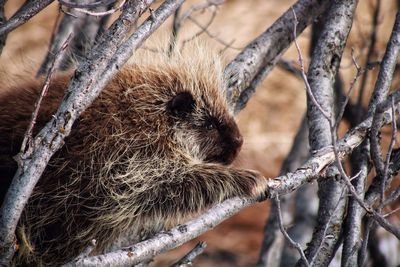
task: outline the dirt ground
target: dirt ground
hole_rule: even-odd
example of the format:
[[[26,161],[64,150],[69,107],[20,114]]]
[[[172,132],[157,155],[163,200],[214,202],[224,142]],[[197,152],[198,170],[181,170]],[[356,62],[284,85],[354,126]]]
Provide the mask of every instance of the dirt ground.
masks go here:
[[[277,176],[282,162],[289,150],[306,108],[306,99],[304,87],[301,81],[292,75],[276,67],[268,76],[246,107],[238,116],[239,125],[245,140],[244,146],[235,165],[260,171],[267,177]],[[168,266],[178,259],[195,245],[198,240],[206,241],[208,246],[204,253],[196,259],[194,266],[254,266],[257,260],[262,237],[264,223],[268,217],[269,203],[265,202],[253,206],[242,211],[207,233],[175,250],[157,257],[152,266]],[[228,0],[218,10],[217,15],[208,30],[216,37],[212,38],[203,32],[202,36],[218,49],[225,47],[216,38],[228,43],[234,40],[232,47],[226,50],[224,56],[227,62],[235,56],[241,48],[271,25],[295,1],[291,0],[241,0]],[[58,11],[57,5],[53,4],[43,12],[9,35],[6,46],[0,59],[0,70],[3,81],[34,73],[45,56]],[[375,5],[375,0],[360,1],[354,26],[342,62],[340,71],[345,80],[345,88],[349,87],[350,82],[356,71],[351,62],[350,49],[354,48],[356,58],[362,63],[368,47],[371,24],[371,7]],[[381,58],[393,24],[396,10],[395,1],[382,1],[377,46],[373,59],[377,60]],[[180,42],[190,37],[201,30],[194,24],[187,20],[179,37]],[[298,39],[304,54],[308,59],[307,53],[310,36],[309,28]],[[8,1],[6,8],[6,16],[10,17],[22,2],[21,0]],[[212,11],[208,10],[201,14],[196,13],[195,17],[204,24],[209,20]],[[292,46],[283,57],[290,61],[297,61],[297,54]],[[171,20],[156,33],[160,36],[166,36],[170,33]],[[370,90],[373,86],[376,71],[372,71],[368,82]],[[400,79],[398,76],[393,83],[393,88],[400,87]],[[193,1],[184,5],[183,10],[189,7]]]

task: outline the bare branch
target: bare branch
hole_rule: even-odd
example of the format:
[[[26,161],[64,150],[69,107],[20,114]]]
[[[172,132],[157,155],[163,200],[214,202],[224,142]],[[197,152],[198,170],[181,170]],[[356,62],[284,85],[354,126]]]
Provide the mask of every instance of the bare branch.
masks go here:
[[[199,255],[203,252],[206,247],[207,246],[205,242],[200,242],[191,250],[183,257],[177,262],[170,267],[183,267],[183,266],[192,264],[193,260]]]
[[[41,11],[55,0],[41,0],[39,1],[27,1],[7,22],[0,26],[0,36],[3,36],[7,34],[19,26],[25,23],[31,18]]]
[[[277,66],[286,71],[292,74],[301,79],[302,79],[302,75],[301,70],[294,66],[293,62],[282,59],[277,63]]]
[[[278,61],[293,40],[292,31],[293,33],[293,14],[290,8],[272,25],[263,33],[253,41],[226,67],[224,75],[228,84],[227,97],[228,101],[232,106],[235,113],[239,112],[245,105],[255,90],[259,82],[263,80],[264,78]],[[326,10],[331,2],[326,0],[322,1],[312,0],[300,0],[292,7],[297,15],[299,23],[297,29],[297,34],[300,34],[312,21]]]
[[[47,73],[54,61],[56,55],[62,45],[73,32],[76,27],[76,22],[79,20],[75,20],[72,16],[66,15],[62,17],[60,22],[61,13],[59,13],[57,18],[57,22],[54,28],[51,39],[50,43],[51,43],[49,50],[37,74],[37,78],[38,77]],[[55,69],[59,69],[59,65],[65,60],[61,60],[56,62]],[[63,57],[67,57],[65,56],[66,51],[63,52]]]
[[[35,104],[34,113],[33,111],[31,121],[28,128],[26,132],[21,146],[20,153],[16,156],[17,162],[21,163],[22,156],[27,152],[28,149],[31,150],[33,149],[32,136],[33,129],[36,123],[37,118],[41,104],[43,99],[47,94],[51,79],[56,69],[56,67],[61,59],[62,54],[68,46],[72,36],[72,34],[70,34],[61,46],[55,56],[54,60],[51,65],[46,76],[43,88],[37,101]],[[26,153],[30,154],[30,152]]]
[[[383,204],[385,206],[397,200],[400,196],[400,187],[398,188],[391,193],[385,200]]]
[[[384,167],[380,157],[380,151],[378,137],[379,127],[377,128],[379,117],[377,117],[371,130],[371,147],[367,139],[362,146],[355,151],[354,160],[355,164],[354,171],[360,173],[359,177],[352,181],[357,196],[352,196],[349,201],[348,216],[345,225],[346,234],[344,240],[342,263],[345,266],[353,266],[365,260],[365,253],[361,253],[362,258],[358,259],[358,253],[348,253],[357,245],[361,235],[361,220],[364,213],[358,198],[364,199],[364,190],[366,183],[369,170],[369,153],[371,148],[372,155],[378,174],[379,179],[374,179],[373,184],[378,184],[377,188],[380,193],[387,178],[382,177]],[[380,71],[375,86],[374,92],[371,98],[368,110],[369,115],[374,114],[376,108],[386,97],[389,91],[400,48],[400,13],[398,12],[396,18],[395,24],[382,61]],[[362,250],[368,247],[364,243]],[[367,227],[366,229],[367,233],[371,227]],[[369,242],[367,237],[363,242]]]
[[[104,16],[112,14],[116,12],[121,9],[124,5],[126,1],[127,0],[121,0],[117,7],[111,9],[106,11],[91,11],[84,8],[74,7],[73,9],[78,12],[81,13],[88,15],[95,16]],[[60,3],[65,1],[59,0],[59,1]]]
[[[84,16],[75,16],[76,12],[74,9],[69,12],[64,14],[63,16],[59,12],[59,17],[63,17],[54,30],[52,35],[50,48],[38,72],[37,76],[45,74],[54,58],[55,52],[58,51],[60,46],[69,34],[73,32],[74,36],[70,43],[69,49],[64,54],[57,69],[62,70],[70,69],[75,62],[81,62],[85,58],[84,54],[86,55],[95,42],[97,36],[103,33],[103,27],[108,18],[106,15],[100,18],[96,17],[83,15]],[[80,2],[89,4],[94,0],[85,0]],[[100,6],[97,10],[105,10],[105,6]],[[73,1],[77,3],[77,0]]]
[[[5,25],[7,21],[4,12],[4,7],[7,0],[0,0],[0,29]],[[7,36],[7,34],[4,34],[0,36],[0,54],[1,56],[2,52],[4,46],[6,42]]]
[[[43,99],[47,93],[50,84],[51,78],[55,70],[55,67],[60,60],[62,52],[65,50],[69,43],[71,35],[70,35],[61,47],[54,60],[49,70],[45,79],[44,84],[39,97],[36,103],[34,110],[32,114],[30,123],[24,137],[21,147],[21,149],[17,156],[14,157],[19,166],[19,168],[23,168],[25,164],[26,156],[30,154],[35,148],[35,145],[32,140],[32,132],[35,125],[39,110]],[[12,239],[4,240],[8,243],[0,243],[0,248],[4,250],[0,254],[0,265],[6,265],[10,261],[12,257],[15,252],[15,246],[12,244],[14,239],[12,234]],[[18,218],[16,222],[18,222]]]
[[[372,183],[365,194],[365,201],[368,205],[372,206],[375,202],[380,196],[381,189],[381,185],[379,181],[379,177],[378,176],[374,177],[374,178]],[[386,185],[388,187],[390,183],[391,178],[399,172],[400,168],[400,149],[395,149],[397,150],[394,150],[391,156],[391,162],[389,165],[388,176],[389,180],[388,178]],[[387,201],[389,201],[390,197],[387,198],[384,204],[386,205]]]
[[[360,247],[359,252],[358,256],[357,254],[358,260],[358,266],[361,267],[365,266],[365,264],[367,260],[367,249],[370,232],[370,231],[374,224],[374,220],[373,220],[369,217],[368,217],[365,223],[365,232],[363,236],[363,240]]]
[[[373,14],[372,21],[372,29],[370,34],[369,41],[368,51],[365,60],[365,71],[362,78],[360,87],[359,92],[357,104],[362,107],[362,102],[368,76],[368,70],[367,65],[372,59],[373,54],[375,51],[376,38],[377,36],[379,12],[380,13],[381,0],[377,0],[376,6]],[[358,122],[361,118],[360,116],[363,114],[359,114]]]
[[[204,3],[192,5],[191,5],[185,13],[178,19],[177,20],[177,25],[181,26],[185,20],[189,18],[195,12],[199,11],[203,11],[211,7],[217,7],[223,4],[224,2],[224,0],[208,0]]]
[[[278,218],[279,226],[282,233],[291,245],[296,248],[301,256],[301,258],[303,262],[306,266],[311,266],[308,261],[300,245],[292,239],[291,238],[286,231],[283,225],[282,213],[281,212],[279,196],[278,195],[274,197],[277,204]]]
[[[88,245],[85,250],[80,253],[74,260],[76,262],[84,258],[89,256],[90,254],[91,253],[92,253],[96,246],[97,241],[94,239],[92,239],[91,244]]]
[[[400,51],[400,12],[398,12],[396,18],[392,33],[382,62],[377,82],[376,83],[374,92],[371,103],[369,107],[369,113],[373,113],[375,110],[377,105],[384,100],[390,88],[390,86],[393,76],[394,71]],[[372,129],[371,136],[371,151],[372,159],[376,168],[377,173],[380,177],[381,183],[385,184],[386,177],[385,176],[385,172],[386,168],[381,155],[379,143],[379,129]],[[376,116],[375,120],[381,120],[380,116]]]
[[[310,98],[313,103],[327,120],[330,120],[332,114],[331,113],[324,110],[315,97],[309,83],[306,75],[305,70],[304,62],[301,50],[297,41],[296,36],[298,22],[296,14],[294,10],[295,9],[292,9],[294,20],[293,33],[295,46],[298,54],[298,59],[301,69],[301,76],[305,84],[307,92],[307,96]]]
[[[342,118],[346,108],[349,102],[351,93],[352,93],[356,83],[359,77],[363,74],[364,71],[365,70],[360,68],[354,56],[354,51],[353,48],[351,53],[352,61],[357,70],[356,74],[350,83],[349,89],[346,96],[345,95],[345,99],[341,106],[339,110],[336,118],[334,122],[334,128],[337,129]]]
[[[178,33],[180,28],[180,24],[178,23],[179,15],[181,8],[181,6],[177,8],[174,14],[173,22],[172,25],[172,29],[170,37],[169,45],[168,50],[169,57],[176,46],[177,39],[178,37]]]
[[[58,0],[58,2],[62,5],[72,8],[82,8],[80,9],[87,8],[96,8],[102,6],[107,6],[112,4],[118,1],[119,0],[103,0],[95,1],[92,3],[83,3],[71,2],[64,0]]]
[[[336,130],[334,126],[335,113],[334,108],[335,103],[334,92],[334,86],[343,52],[352,23],[355,9],[357,1],[350,0],[334,2],[325,15],[325,22],[321,33],[316,44],[311,61],[308,73],[307,78],[303,78],[306,86],[308,99],[307,106],[310,134],[310,143],[311,149],[316,151],[328,146],[333,146],[336,155],[335,139],[336,141]],[[335,246],[339,236],[346,206],[343,196],[343,184],[334,178],[340,174],[335,166],[331,166],[327,171],[327,175],[330,179],[319,182],[319,193],[320,203],[317,218],[317,224],[314,230],[313,236],[306,251],[307,258],[313,262],[317,266],[327,266],[333,257]],[[300,60],[302,61],[300,49],[297,46]],[[303,264],[299,261],[296,266],[300,266]],[[303,75],[305,76],[303,67]]]

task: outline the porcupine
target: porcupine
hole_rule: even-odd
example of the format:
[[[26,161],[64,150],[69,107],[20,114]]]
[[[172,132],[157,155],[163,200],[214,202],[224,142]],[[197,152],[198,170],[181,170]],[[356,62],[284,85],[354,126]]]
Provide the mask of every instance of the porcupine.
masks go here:
[[[176,53],[170,57],[157,55],[151,58],[152,62],[141,62],[130,64],[118,72],[107,85],[99,96],[75,123],[63,146],[52,158],[34,190],[21,218],[18,228],[20,247],[16,263],[56,266],[74,258],[87,247],[92,239],[97,239],[97,244],[93,254],[100,253],[122,245],[125,235],[136,241],[147,238],[161,230],[169,228],[187,219],[205,208],[234,196],[258,196],[264,188],[262,176],[257,172],[228,166],[236,157],[243,143],[242,137],[224,96],[225,84],[223,80],[220,58],[201,46],[196,46],[196,58],[184,56]],[[0,182],[3,188],[2,197],[17,168],[13,156],[18,153],[43,81],[29,81],[17,86],[0,89]],[[34,134],[51,118],[60,103],[68,84],[70,75],[58,74],[51,82],[48,93],[43,102],[36,123]]]

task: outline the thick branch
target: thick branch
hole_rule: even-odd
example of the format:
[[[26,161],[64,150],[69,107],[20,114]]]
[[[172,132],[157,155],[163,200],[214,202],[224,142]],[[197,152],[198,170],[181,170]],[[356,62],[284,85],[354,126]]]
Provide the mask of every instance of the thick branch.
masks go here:
[[[4,7],[7,0],[0,0],[0,28],[4,26],[4,23],[5,25],[7,21],[4,12]],[[2,51],[6,41],[7,35],[8,34],[5,34],[0,37],[0,56],[2,53]]]
[[[368,115],[373,115],[379,103],[385,100],[389,91],[395,68],[400,50],[400,13],[398,13],[396,19],[393,30],[384,55],[376,84],[368,108]],[[378,178],[374,179],[373,183],[378,185],[378,189],[387,179],[383,173],[384,165],[381,155],[379,143],[378,139],[379,127],[373,126],[371,130],[371,146],[367,139],[355,152],[354,158],[356,159],[353,173],[360,174],[352,182],[358,195],[363,199],[369,170],[369,160],[370,146],[374,163],[378,174]],[[348,206],[348,215],[345,224],[346,235],[344,237],[342,264],[344,266],[354,266],[359,262],[358,257],[358,253],[354,253],[357,249],[361,234],[361,225],[364,212],[363,208],[359,205],[354,197],[350,197]],[[369,231],[368,227],[365,231]],[[377,121],[375,124],[379,124]]]
[[[354,12],[358,1],[352,0],[334,1],[328,12],[323,29],[315,47],[310,65],[307,79],[311,91],[308,95],[308,115],[310,131],[310,145],[312,150],[318,150],[324,147],[334,145],[334,141],[336,137],[336,129],[333,127],[335,115],[334,106],[335,101],[334,92],[334,86],[347,38],[351,28]],[[317,224],[314,230],[312,239],[306,251],[308,260],[318,266],[327,266],[331,260],[335,249],[335,245],[339,237],[340,231],[345,209],[344,186],[341,182],[334,180],[338,172],[336,167],[332,166],[327,170],[328,180],[319,182],[319,193],[320,203],[317,218]]]
[[[281,55],[285,52],[293,40],[293,14],[290,8],[270,27],[263,33],[248,45],[225,69],[225,78],[228,83],[227,97],[229,102],[232,106],[235,113],[241,110],[245,105],[254,91],[256,86],[250,84],[255,80],[259,81],[263,80],[267,74],[279,60]],[[297,34],[299,34],[316,18],[328,8],[330,1],[326,0],[319,1],[315,0],[299,0],[292,8],[296,13],[299,23],[297,29]]]
[[[374,113],[377,105],[385,100],[389,91],[397,61],[400,51],[400,12],[397,12],[396,19],[391,36],[386,49],[385,54],[382,61],[380,71],[378,77],[368,110],[368,114],[370,115]],[[379,129],[372,129],[371,136],[371,151],[372,159],[376,168],[377,172],[379,176],[383,177],[384,164],[380,150],[379,141]]]

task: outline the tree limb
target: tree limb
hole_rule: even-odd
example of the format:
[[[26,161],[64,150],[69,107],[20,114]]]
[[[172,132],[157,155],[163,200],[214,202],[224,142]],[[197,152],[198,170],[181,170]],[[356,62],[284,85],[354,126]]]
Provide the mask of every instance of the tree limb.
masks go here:
[[[398,12],[396,18],[391,37],[388,43],[375,86],[368,108],[368,115],[373,115],[379,103],[385,100],[389,91],[398,56],[400,52],[400,13]],[[360,173],[352,182],[359,197],[364,198],[365,187],[369,170],[369,159],[370,150],[379,178],[374,179],[373,183],[380,183],[380,189],[387,179],[384,174],[384,164],[381,158],[380,148],[378,139],[379,127],[373,126],[371,130],[371,143],[367,140],[356,150],[356,154],[354,155],[356,159],[353,173]],[[361,234],[361,230],[362,217],[365,212],[354,197],[350,197],[348,206],[348,215],[345,222],[345,228],[346,234],[344,237],[342,264],[344,266],[355,266],[359,262],[357,253],[352,252],[359,242]],[[380,116],[375,116],[373,124],[379,125]],[[369,227],[364,231],[369,231]],[[364,242],[368,242],[367,238]]]
[[[323,29],[319,37],[313,53],[307,77],[304,81],[306,85],[308,96],[307,106],[310,134],[309,138],[311,149],[316,151],[328,146],[333,146],[336,139],[335,115],[336,113],[334,109],[335,104],[334,87],[343,52],[352,23],[357,1],[353,0],[347,0],[345,1],[334,1],[326,14]],[[328,179],[323,181],[319,181],[319,190],[318,194],[320,201],[317,219],[317,223],[312,238],[306,251],[306,255],[309,261],[317,266],[327,266],[333,257],[335,246],[341,230],[341,225],[345,211],[346,203],[344,196],[344,186],[342,182],[335,179],[339,172],[336,166],[330,166],[327,171]],[[304,266],[303,262],[299,261],[296,266]]]
[[[7,0],[0,0],[0,28],[4,26],[7,22],[4,12],[4,7],[6,3]],[[3,47],[4,47],[6,42],[7,34],[2,34],[0,38],[0,56],[2,53]]]
[[[26,1],[26,2],[8,21],[0,26],[0,36],[3,36],[7,34],[16,28],[25,23],[31,18],[41,11],[46,7],[51,4],[54,0],[37,0],[35,1]]]
[[[263,33],[250,43],[243,50],[226,68],[224,74],[228,85],[227,98],[235,113],[238,113],[245,105],[254,92],[256,87],[265,77],[273,67],[279,60],[281,56],[286,50],[294,39],[293,33],[293,14],[290,8]],[[297,34],[299,34],[315,19],[327,9],[331,1],[327,0],[317,1],[319,0],[299,0],[292,8],[296,13],[299,21],[297,29]]]

